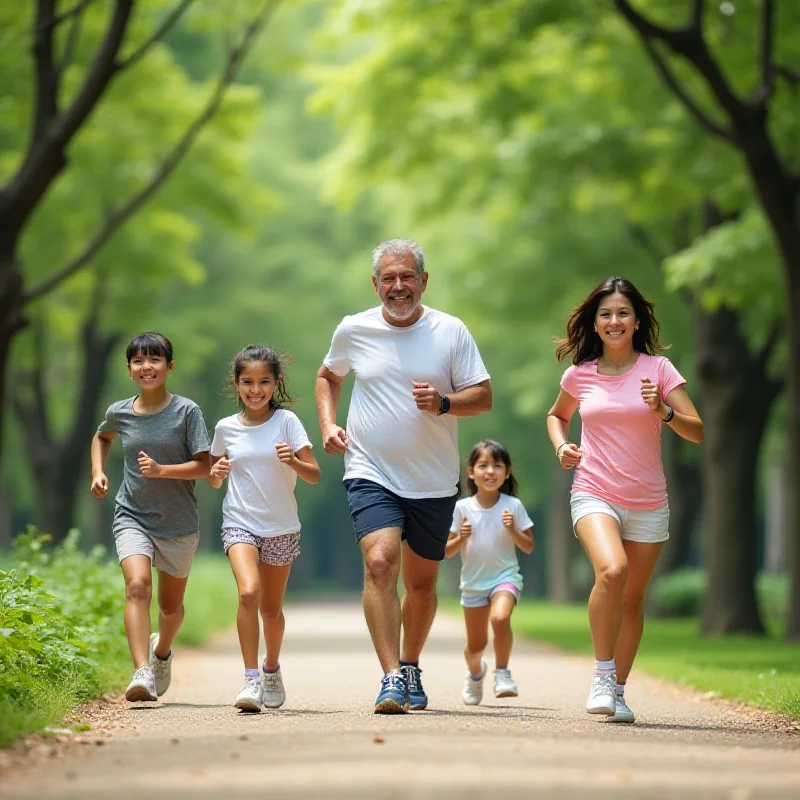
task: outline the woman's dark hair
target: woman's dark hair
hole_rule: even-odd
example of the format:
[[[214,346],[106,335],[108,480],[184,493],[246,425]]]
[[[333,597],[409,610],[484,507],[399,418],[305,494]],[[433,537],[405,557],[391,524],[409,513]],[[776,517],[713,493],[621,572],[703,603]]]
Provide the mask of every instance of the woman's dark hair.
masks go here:
[[[603,349],[601,340],[594,328],[594,324],[599,305],[603,298],[618,292],[623,295],[631,302],[635,316],[640,325],[633,335],[633,348],[642,353],[653,355],[668,348],[658,343],[659,325],[653,313],[654,305],[645,299],[631,282],[621,277],[610,277],[596,286],[584,302],[573,311],[567,324],[567,337],[558,341],[556,356],[559,361],[572,354],[572,363],[576,365],[597,359],[602,355]]]
[[[269,403],[271,409],[281,409],[296,402],[296,399],[291,397],[288,391],[285,378],[285,366],[291,361],[288,357],[267,346],[252,344],[244,348],[235,356],[232,366],[232,378],[237,385],[242,372],[247,365],[256,362],[261,362],[267,365],[271,370],[276,383],[276,389]],[[237,404],[242,410],[245,406],[237,392]]]
[[[163,357],[169,363],[173,361],[173,346],[169,339],[162,334],[154,331],[140,334],[132,338],[126,349],[126,360],[129,365],[134,357],[144,355],[155,355]]]
[[[500,488],[501,493],[512,496],[517,496],[518,486],[515,476],[510,471],[512,466],[509,452],[503,445],[494,440],[488,439],[479,442],[474,446],[467,460],[467,466],[473,469],[484,451],[488,451],[489,456],[495,461],[502,461],[509,472],[504,482]],[[467,488],[469,496],[475,495],[478,490],[474,480],[467,475]]]

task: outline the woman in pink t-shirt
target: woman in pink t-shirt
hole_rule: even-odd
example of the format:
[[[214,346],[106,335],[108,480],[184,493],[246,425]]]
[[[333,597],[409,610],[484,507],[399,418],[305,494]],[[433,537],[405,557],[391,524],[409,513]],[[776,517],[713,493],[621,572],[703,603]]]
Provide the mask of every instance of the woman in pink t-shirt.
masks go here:
[[[596,579],[587,605],[596,661],[587,707],[589,713],[606,715],[607,722],[634,722],[634,715],[624,700],[624,688],[642,636],[644,598],[652,573],[668,535],[669,507],[660,451],[661,426],[666,425],[685,439],[698,443],[703,440],[703,425],[685,389],[685,381],[668,359],[656,353],[665,349],[658,342],[659,327],[650,304],[628,280],[614,276],[599,284],[569,318],[566,337],[555,351],[559,360],[571,355],[572,363],[561,379],[561,391],[547,418],[548,433],[563,469],[575,469],[571,500],[572,520],[575,532],[592,564]],[[580,411],[582,430],[580,447],[567,440],[570,421],[576,409]]]

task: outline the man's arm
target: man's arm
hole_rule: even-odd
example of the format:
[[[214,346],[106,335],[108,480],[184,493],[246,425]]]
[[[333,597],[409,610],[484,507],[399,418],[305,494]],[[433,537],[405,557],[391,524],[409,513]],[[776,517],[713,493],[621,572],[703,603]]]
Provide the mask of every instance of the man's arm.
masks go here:
[[[343,377],[336,375],[323,365],[319,369],[316,383],[315,394],[320,427],[325,451],[330,454],[345,453],[349,442],[346,432],[336,424],[336,415],[342,388]]]
[[[478,415],[490,411],[492,404],[492,394],[490,380],[486,379],[478,384],[453,393],[448,393],[446,396],[450,402],[450,407],[447,413],[457,417],[466,417]],[[436,388],[426,383],[414,382],[412,390],[417,407],[421,410],[436,415],[440,412],[442,396]]]

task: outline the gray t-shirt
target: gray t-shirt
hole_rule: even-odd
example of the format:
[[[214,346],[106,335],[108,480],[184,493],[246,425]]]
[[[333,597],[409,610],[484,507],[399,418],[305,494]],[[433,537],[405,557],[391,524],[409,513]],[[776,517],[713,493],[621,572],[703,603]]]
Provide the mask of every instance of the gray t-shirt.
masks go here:
[[[139,453],[143,451],[161,465],[185,463],[192,460],[195,455],[210,450],[209,438],[201,410],[192,400],[174,394],[168,405],[158,413],[145,415],[133,411],[135,397],[117,402],[108,408],[104,422],[98,427],[98,433],[111,432],[118,434],[122,443],[124,462],[123,480],[117,493],[114,518],[114,531],[129,528],[137,529],[157,538],[172,538],[198,532],[199,524],[193,480],[147,478],[141,474],[138,464]]]

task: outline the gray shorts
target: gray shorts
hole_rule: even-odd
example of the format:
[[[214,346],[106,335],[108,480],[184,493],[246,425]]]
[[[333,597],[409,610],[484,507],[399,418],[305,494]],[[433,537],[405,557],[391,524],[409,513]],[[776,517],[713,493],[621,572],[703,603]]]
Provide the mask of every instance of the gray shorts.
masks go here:
[[[661,508],[649,510],[635,509],[628,509],[593,496],[581,494],[572,494],[570,502],[573,530],[580,519],[591,514],[602,514],[612,517],[619,524],[622,540],[646,543],[661,543],[669,539],[669,508],[668,504]]]
[[[232,528],[222,530],[222,540],[225,554],[233,544],[245,543],[256,547],[259,552],[259,560],[266,564],[276,566],[285,566],[291,564],[300,554],[300,531],[275,536],[267,537],[256,536],[243,529]]]
[[[133,555],[143,555],[148,557],[155,568],[178,578],[188,577],[194,555],[199,543],[200,532],[172,538],[160,538],[151,536],[138,529],[126,528],[114,532],[115,541],[119,562]]]

